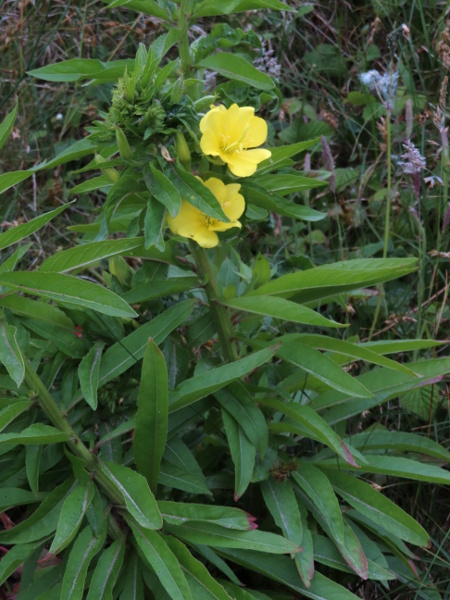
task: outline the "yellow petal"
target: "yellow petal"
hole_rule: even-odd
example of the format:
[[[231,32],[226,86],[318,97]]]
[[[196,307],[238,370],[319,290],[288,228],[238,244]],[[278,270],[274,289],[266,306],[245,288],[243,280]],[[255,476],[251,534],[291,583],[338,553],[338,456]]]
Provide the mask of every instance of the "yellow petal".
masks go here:
[[[191,234],[200,228],[206,227],[203,213],[194,207],[187,201],[183,200],[180,210],[177,216],[173,219],[169,214],[168,221],[168,225],[172,232],[175,234],[191,238],[194,236]]]
[[[259,117],[253,116],[249,123],[249,128],[247,134],[242,142],[243,148],[253,148],[257,147],[261,145],[265,142],[267,138],[268,130],[267,124],[265,120]]]
[[[223,119],[224,132],[228,137],[228,144],[238,141],[247,127],[249,126],[251,121],[254,116],[254,107],[240,107],[236,104],[233,104],[227,111]]]
[[[206,187],[212,192],[217,199],[223,208],[223,204],[227,197],[227,193],[225,184],[220,180],[216,178],[212,177],[207,180],[208,181],[203,182]]]
[[[219,242],[219,238],[215,232],[207,228],[203,228],[194,232],[194,234],[190,236],[195,241],[202,247],[207,248],[211,248],[217,246]]]
[[[238,192],[240,188],[240,184],[230,184],[226,186],[227,188],[227,199],[223,205],[223,209],[225,213],[232,223],[241,217],[245,210],[245,201],[244,197],[240,194]]]
[[[226,114],[226,110],[224,106],[220,105],[219,107],[214,107],[201,119],[200,124],[200,130],[203,134],[207,131],[220,131]]]
[[[237,220],[232,222],[226,223],[220,221],[216,221],[214,225],[214,231],[223,232],[235,227],[242,228],[242,224],[238,221]]]
[[[216,156],[221,154],[220,147],[220,143],[221,139],[216,135],[216,131],[212,130],[208,130],[203,133],[200,142],[201,149],[204,154],[209,155]]]

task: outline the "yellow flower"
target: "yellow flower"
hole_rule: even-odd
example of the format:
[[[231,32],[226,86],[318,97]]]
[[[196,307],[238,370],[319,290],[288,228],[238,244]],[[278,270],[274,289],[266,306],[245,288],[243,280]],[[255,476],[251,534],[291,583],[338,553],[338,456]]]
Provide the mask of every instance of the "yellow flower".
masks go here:
[[[245,202],[243,196],[238,193],[240,189],[240,184],[230,184],[226,185],[220,180],[213,177],[202,183],[213,193],[219,202],[224,212],[230,221],[228,222],[223,222],[207,215],[183,199],[180,211],[176,217],[168,216],[168,225],[172,232],[175,234],[192,239],[205,248],[211,248],[218,245],[219,239],[216,232],[225,231],[234,227],[242,227],[241,223],[236,219],[239,219],[245,210]]]
[[[258,164],[271,156],[271,151],[264,149],[255,149],[264,143],[267,137],[267,125],[263,118],[254,116],[254,107],[239,107],[234,103],[228,110],[222,105],[213,108],[200,120],[200,128],[202,135],[200,143],[202,151],[207,155],[218,156],[223,162],[227,163],[231,172],[235,175],[241,177],[248,177],[255,173]]]

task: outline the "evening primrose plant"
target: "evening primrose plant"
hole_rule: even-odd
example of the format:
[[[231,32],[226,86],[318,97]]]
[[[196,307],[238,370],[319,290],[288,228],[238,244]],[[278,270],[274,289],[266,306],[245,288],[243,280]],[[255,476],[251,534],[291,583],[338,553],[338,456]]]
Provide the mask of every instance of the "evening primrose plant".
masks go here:
[[[279,0],[162,3],[149,0],[126,5],[161,19],[168,31],[148,47],[140,46],[134,60],[108,62],[72,59],[31,72],[46,81],[87,81],[92,85],[114,84],[110,105],[88,129],[86,137],[32,170],[0,175],[1,192],[40,171],[78,160],[79,183],[70,191],[90,218],[70,224],[73,246],[46,257],[37,268],[17,269],[30,246],[21,242],[66,210],[77,221],[71,202],[1,233],[0,367],[0,503],[7,525],[0,533],[0,581],[11,594],[21,572],[19,598],[75,600],[170,598],[174,600],[276,598],[292,592],[308,598],[353,600],[361,579],[371,579],[386,587],[396,578],[415,590],[418,567],[411,546],[427,547],[429,535],[407,510],[391,501],[387,477],[446,484],[450,477],[442,467],[450,453],[426,436],[393,431],[367,418],[354,429],[351,421],[414,389],[438,387],[450,368],[449,358],[428,358],[427,349],[440,345],[431,339],[366,343],[346,337],[347,317],[338,322],[328,317],[327,305],[346,306],[347,295],[416,271],[416,259],[360,259],[316,266],[285,248],[285,260],[252,254],[251,235],[262,230],[273,214],[302,222],[327,218],[307,204],[302,192],[326,186],[326,173],[307,176],[299,169],[299,155],[307,149],[314,155],[319,139],[282,146],[276,137],[267,142],[269,112],[280,96],[275,81],[248,62],[244,35],[220,37],[216,26],[201,44],[189,45],[188,28],[198,20],[254,8],[288,10]],[[413,363],[397,362],[388,355],[422,350],[425,357]],[[0,141],[6,142],[17,114],[14,109],[0,126]],[[207,93],[202,85],[206,70],[217,72],[217,87]],[[234,100],[244,83],[250,90],[243,105]],[[358,364],[357,377],[347,367]]]

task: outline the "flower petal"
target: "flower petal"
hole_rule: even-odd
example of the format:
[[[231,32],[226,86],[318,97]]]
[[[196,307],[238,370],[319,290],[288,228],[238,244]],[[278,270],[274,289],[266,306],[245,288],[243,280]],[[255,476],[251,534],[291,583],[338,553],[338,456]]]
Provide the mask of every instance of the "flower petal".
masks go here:
[[[226,231],[235,227],[242,228],[242,224],[237,220],[232,222],[226,223],[219,221],[215,222],[213,227],[214,231],[221,232]]]
[[[198,229],[195,233],[190,236],[195,241],[202,247],[207,248],[211,248],[217,246],[219,242],[219,239],[217,235],[213,230],[206,228],[201,228],[203,229]]]
[[[215,130],[206,130],[203,134],[201,138],[200,143],[201,149],[204,154],[209,155],[216,156],[221,154],[220,146],[221,138],[219,138]]]
[[[221,131],[224,119],[227,112],[226,108],[222,105],[213,108],[200,120],[200,131],[203,133],[210,130],[217,131]]]
[[[187,201],[183,200],[182,203],[181,208],[177,216],[173,218],[169,215],[168,218],[168,225],[171,231],[175,234],[191,238],[193,237],[192,233],[202,228],[206,228],[205,219],[203,213],[194,207]]]
[[[257,147],[261,145],[265,142],[267,138],[268,130],[267,124],[265,120],[259,117],[253,116],[249,123],[249,128],[247,134],[244,139],[242,143],[244,148],[253,148]]]

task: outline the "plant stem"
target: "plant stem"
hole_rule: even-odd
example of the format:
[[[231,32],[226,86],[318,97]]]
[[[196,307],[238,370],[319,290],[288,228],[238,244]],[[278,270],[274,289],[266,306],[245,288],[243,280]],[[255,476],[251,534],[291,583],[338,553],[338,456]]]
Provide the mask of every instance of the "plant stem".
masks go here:
[[[222,295],[207,255],[204,249],[196,246],[194,242],[191,242],[191,250],[200,273],[205,281],[205,291],[208,299],[211,315],[216,326],[219,337],[226,360],[232,362],[238,359],[235,343],[232,340],[234,333],[233,327],[225,307],[218,303]]]
[[[95,479],[112,502],[115,504],[123,505],[123,499],[120,492],[104,473],[100,470],[100,466],[96,457],[89,450],[81,440],[68,421],[27,359],[24,356],[25,374],[25,379],[30,389],[35,391],[39,399],[40,405],[43,411],[51,422],[62,432],[67,434],[70,439],[66,442],[76,456],[82,459],[86,464],[87,469],[94,474]]]

